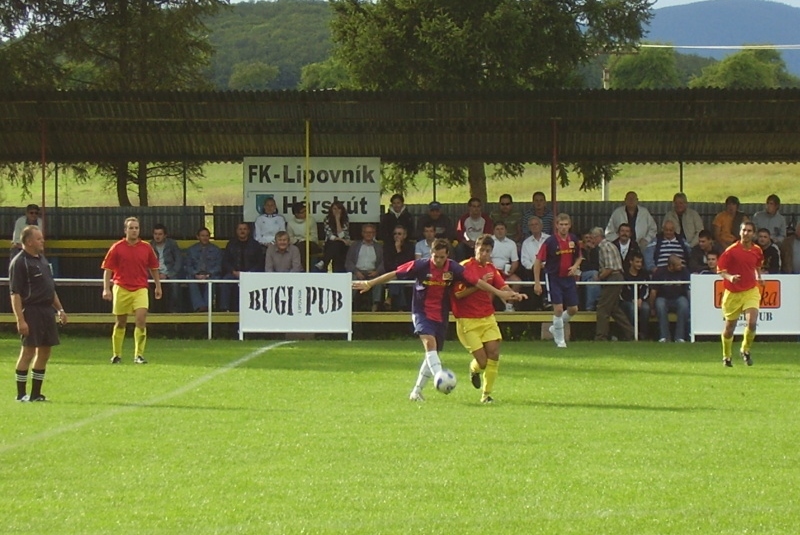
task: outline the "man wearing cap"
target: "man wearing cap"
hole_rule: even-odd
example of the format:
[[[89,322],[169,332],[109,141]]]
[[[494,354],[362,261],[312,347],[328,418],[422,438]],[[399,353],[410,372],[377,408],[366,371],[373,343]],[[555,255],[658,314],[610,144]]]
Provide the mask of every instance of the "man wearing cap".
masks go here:
[[[433,225],[435,232],[435,237],[445,239],[451,243],[455,238],[455,232],[454,227],[450,219],[446,214],[442,213],[442,205],[438,201],[434,201],[428,204],[428,214],[420,216],[417,227],[419,232],[418,239],[425,239],[423,234],[425,226],[429,225]]]
[[[714,240],[724,249],[738,240],[737,234],[742,222],[749,221],[749,219],[743,212],[739,211],[740,201],[736,196],[727,196],[725,203],[725,210],[717,214],[712,223],[714,235]]]
[[[35,204],[29,204],[26,208],[26,213],[16,220],[12,236],[10,252],[10,259],[12,259],[22,250],[23,246],[21,236],[23,229],[30,225],[34,225],[41,229],[42,227],[42,218],[39,216],[40,212],[39,206]]]

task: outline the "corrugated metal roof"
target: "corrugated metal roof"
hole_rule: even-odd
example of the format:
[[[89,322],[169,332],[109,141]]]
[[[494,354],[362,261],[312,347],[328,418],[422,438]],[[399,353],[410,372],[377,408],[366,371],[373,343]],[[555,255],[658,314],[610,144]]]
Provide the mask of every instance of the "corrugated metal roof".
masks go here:
[[[357,92],[335,91],[297,92],[0,92],[0,161],[40,161],[42,139],[46,140],[46,159],[55,162],[75,162],[124,160],[174,161],[237,161],[252,155],[300,156],[304,154],[306,119],[311,123],[311,154],[318,156],[378,156],[387,161],[458,161],[479,159],[486,161],[551,162],[555,137],[560,160],[620,163],[655,162],[800,162],[800,90],[747,90],[683,89],[663,91],[569,90],[494,92]]]

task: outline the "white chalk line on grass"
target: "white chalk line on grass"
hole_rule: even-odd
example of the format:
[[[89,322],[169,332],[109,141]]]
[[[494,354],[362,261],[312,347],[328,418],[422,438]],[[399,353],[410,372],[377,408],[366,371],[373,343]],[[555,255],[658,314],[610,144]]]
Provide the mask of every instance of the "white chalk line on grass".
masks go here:
[[[51,438],[124,413],[134,411],[141,408],[155,405],[184,394],[223,374],[248,362],[273,349],[294,342],[290,341],[281,341],[258,349],[248,354],[186,384],[175,390],[155,397],[148,400],[108,410],[85,419],[61,426],[24,438],[12,444],[0,445],[0,454]]]

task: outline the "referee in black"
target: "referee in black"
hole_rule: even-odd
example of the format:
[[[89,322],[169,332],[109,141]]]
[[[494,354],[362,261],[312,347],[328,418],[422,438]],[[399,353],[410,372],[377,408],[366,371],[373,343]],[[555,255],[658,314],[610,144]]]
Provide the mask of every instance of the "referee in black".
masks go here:
[[[17,401],[46,401],[46,397],[41,393],[47,362],[50,356],[52,347],[59,344],[59,339],[55,315],[58,314],[58,321],[64,325],[67,321],[67,316],[55,291],[55,285],[50,266],[44,255],[44,237],[38,226],[31,225],[24,228],[21,235],[22,252],[15,256],[9,266],[9,281],[11,304],[16,319],[17,329],[21,336],[22,346],[16,366]],[[32,372],[32,384],[30,396],[26,392],[29,368]]]

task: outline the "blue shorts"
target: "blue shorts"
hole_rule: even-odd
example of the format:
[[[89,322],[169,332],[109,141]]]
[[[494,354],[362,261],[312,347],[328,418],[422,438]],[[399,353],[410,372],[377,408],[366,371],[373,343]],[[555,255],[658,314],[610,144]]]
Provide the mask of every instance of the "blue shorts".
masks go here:
[[[433,321],[421,314],[412,313],[412,319],[415,335],[429,335],[435,338],[437,346],[437,351],[443,350],[443,347],[447,329],[447,323]]]
[[[548,283],[549,299],[552,304],[561,304],[565,307],[577,306],[579,302],[578,297],[576,281],[574,277],[568,277],[548,276]]]

